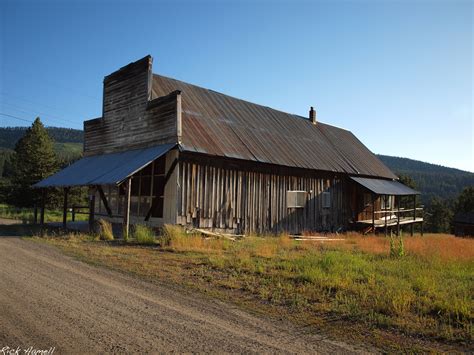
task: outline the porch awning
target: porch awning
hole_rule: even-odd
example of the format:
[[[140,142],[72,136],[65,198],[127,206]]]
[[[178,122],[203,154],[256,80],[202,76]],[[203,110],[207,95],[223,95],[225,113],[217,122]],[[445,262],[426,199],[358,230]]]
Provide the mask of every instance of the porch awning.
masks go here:
[[[176,144],[165,144],[148,148],[132,150],[122,152],[100,155],[85,157],[75,162],[69,166],[55,174],[32,186],[36,188],[76,186],[103,185],[118,184],[156,159],[163,155],[176,146]]]
[[[407,195],[417,195],[421,192],[416,191],[405,185],[397,181],[371,178],[351,177],[349,178],[376,194],[381,195],[400,195],[398,196]]]

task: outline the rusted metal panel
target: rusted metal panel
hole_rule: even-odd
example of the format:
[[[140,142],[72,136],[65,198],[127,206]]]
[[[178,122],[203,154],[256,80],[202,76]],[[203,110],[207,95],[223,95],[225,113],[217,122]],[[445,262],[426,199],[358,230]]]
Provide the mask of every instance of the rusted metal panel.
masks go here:
[[[207,89],[155,74],[153,80],[152,97],[164,96],[178,89],[182,92],[183,115],[182,120],[182,150],[224,157],[255,161],[286,166],[364,176],[372,176],[395,179],[395,175],[349,131],[318,122],[314,124],[307,118],[290,114],[235,98]]]

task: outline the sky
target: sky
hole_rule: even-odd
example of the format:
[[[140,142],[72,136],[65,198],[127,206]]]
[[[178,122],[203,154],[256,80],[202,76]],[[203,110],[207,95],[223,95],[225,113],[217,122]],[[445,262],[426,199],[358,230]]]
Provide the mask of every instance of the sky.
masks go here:
[[[119,68],[148,54],[154,57],[154,72],[287,112],[307,116],[310,105],[315,107],[319,121],[350,130],[374,153],[406,157],[474,172],[473,121],[473,2],[452,0],[376,1],[266,1],[262,0],[220,1],[99,1],[44,1],[0,0],[0,126],[26,126],[38,115],[46,125],[81,129],[83,120],[99,117],[101,112],[103,77]]]

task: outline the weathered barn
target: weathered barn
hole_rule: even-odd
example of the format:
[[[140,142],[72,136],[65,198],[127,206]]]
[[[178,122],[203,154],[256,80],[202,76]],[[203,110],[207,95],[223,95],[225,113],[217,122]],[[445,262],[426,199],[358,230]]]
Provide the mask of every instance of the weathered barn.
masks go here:
[[[102,117],[84,122],[84,158],[36,185],[41,188],[58,187],[83,186],[90,186],[91,220],[105,218],[128,227],[129,223],[144,223],[157,226],[167,223],[239,233],[287,231],[293,233],[307,231],[333,231],[359,227],[372,230],[422,222],[417,216],[416,192],[397,181],[397,177],[349,131],[316,121],[316,111],[311,108],[308,118],[283,112],[152,73],[152,58],[148,56],[104,77]]]

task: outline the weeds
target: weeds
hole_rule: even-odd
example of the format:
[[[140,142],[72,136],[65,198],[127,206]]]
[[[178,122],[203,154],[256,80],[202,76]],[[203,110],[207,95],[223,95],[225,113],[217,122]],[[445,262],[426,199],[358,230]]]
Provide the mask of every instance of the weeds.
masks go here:
[[[98,223],[99,227],[99,236],[100,240],[110,241],[114,240],[114,237],[111,223],[103,219],[99,219]]]
[[[133,236],[137,242],[137,243],[142,244],[147,244],[151,245],[155,244],[156,239],[154,231],[150,228],[144,225],[135,225],[134,229],[133,230]]]
[[[117,267],[153,277],[164,271],[172,274],[171,278],[201,286],[205,289],[220,292],[238,290],[232,297],[247,295],[277,309],[282,309],[310,321],[319,315],[325,314],[342,319],[355,319],[367,328],[384,329],[391,327],[409,335],[463,342],[472,340],[473,308],[474,240],[457,238],[447,235],[430,235],[393,239],[372,236],[346,235],[344,240],[328,243],[292,240],[288,235],[273,237],[263,237],[251,236],[237,242],[213,238],[204,238],[200,235],[186,233],[181,227],[165,225],[158,241],[164,250],[173,253],[160,253],[159,262],[153,249],[137,249],[130,247],[111,250],[101,244],[96,248],[84,247],[81,255],[105,261]],[[93,257],[89,254],[98,248],[104,248],[104,252]],[[166,269],[160,266],[167,258],[172,261]],[[80,250],[80,244],[72,244],[75,251]]]

